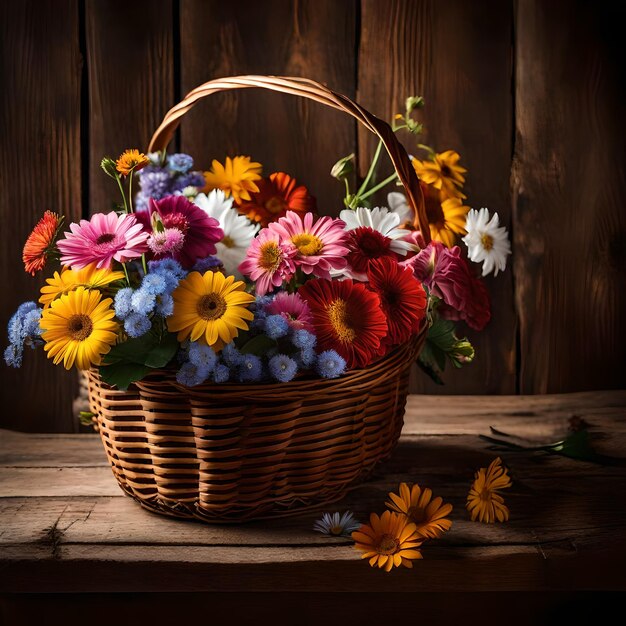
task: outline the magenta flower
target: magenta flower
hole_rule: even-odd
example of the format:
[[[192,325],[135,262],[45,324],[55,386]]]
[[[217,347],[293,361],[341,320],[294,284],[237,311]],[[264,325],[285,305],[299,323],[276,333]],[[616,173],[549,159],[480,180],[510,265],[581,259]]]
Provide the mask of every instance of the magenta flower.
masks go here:
[[[113,212],[107,214],[97,213],[89,220],[81,220],[79,224],[75,223],[70,224],[70,232],[64,232],[65,238],[56,243],[62,254],[60,261],[62,265],[69,266],[73,269],[80,269],[95,262],[98,268],[110,268],[113,260],[123,263],[141,256],[148,248],[147,244],[148,234],[144,232],[141,224],[137,222],[134,215],[120,215]]]
[[[268,228],[279,235],[285,241],[289,241],[297,248],[297,253],[294,259],[296,266],[301,268],[304,273],[330,279],[330,270],[344,270],[347,265],[346,257],[349,251],[346,245],[348,234],[345,230],[345,221],[338,219],[334,219],[328,216],[320,217],[313,225],[313,213],[307,213],[302,217],[294,211],[288,211],[285,216],[274,222],[269,224]]]
[[[224,234],[217,220],[209,216],[199,207],[180,194],[158,200],[150,199],[149,210],[136,213],[139,219],[143,223],[145,229],[152,234],[151,247],[153,257],[157,259],[162,258],[175,258],[185,269],[190,269],[199,258],[204,258],[217,252],[215,244],[223,238]],[[153,213],[157,213],[165,229],[164,237],[159,236],[164,233],[152,233],[151,218]],[[175,230],[179,233],[171,232]]]
[[[313,333],[313,320],[309,305],[298,293],[291,294],[284,292],[280,292],[265,308],[267,315],[281,315],[287,322],[292,329],[297,330],[303,329]]]
[[[283,281],[291,279],[296,269],[294,259],[297,253],[296,247],[290,241],[283,241],[279,234],[264,227],[257,237],[253,239],[247,252],[246,258],[238,267],[239,271],[256,283],[255,290],[257,295],[263,295],[282,285]]]
[[[443,305],[438,308],[442,316],[448,319],[463,320],[472,328],[476,330],[482,330],[490,320],[490,304],[487,290],[483,283],[474,276],[466,259],[461,257],[459,246],[449,249],[439,242],[433,241],[415,256],[403,264],[413,268],[416,277],[426,285],[434,296],[442,299]]]

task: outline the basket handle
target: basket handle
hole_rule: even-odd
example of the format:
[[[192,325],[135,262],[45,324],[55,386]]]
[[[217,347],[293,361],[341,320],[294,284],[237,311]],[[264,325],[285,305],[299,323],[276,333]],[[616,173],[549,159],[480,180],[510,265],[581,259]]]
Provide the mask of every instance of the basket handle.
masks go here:
[[[423,196],[416,173],[404,148],[389,125],[343,95],[332,91],[323,85],[312,80],[295,77],[283,77],[247,75],[211,80],[193,89],[177,104],[167,112],[162,122],[155,132],[149,144],[149,151],[157,151],[164,150],[170,142],[181,119],[199,100],[214,93],[232,89],[261,88],[307,98],[347,113],[351,115],[381,140],[388,153],[400,181],[404,187],[409,205],[414,213],[413,226],[420,231],[426,243],[430,242],[430,231]]]

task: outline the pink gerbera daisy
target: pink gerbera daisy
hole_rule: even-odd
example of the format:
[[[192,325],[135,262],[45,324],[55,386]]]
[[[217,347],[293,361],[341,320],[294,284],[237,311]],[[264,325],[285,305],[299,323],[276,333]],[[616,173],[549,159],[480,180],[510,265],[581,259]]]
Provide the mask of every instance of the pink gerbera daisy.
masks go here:
[[[327,216],[321,217],[313,224],[313,213],[307,213],[302,217],[294,211],[288,211],[285,216],[268,226],[269,229],[279,234],[283,240],[290,241],[297,248],[297,254],[294,260],[296,266],[301,268],[305,274],[311,274],[323,278],[330,278],[330,270],[342,270],[346,268],[347,264],[346,256],[349,251],[346,244],[348,234],[345,230],[345,221],[338,219],[334,219]]]
[[[303,329],[309,331],[313,331],[313,320],[310,308],[307,302],[297,293],[290,294],[285,292],[281,292],[264,308],[268,315],[280,315],[285,318],[291,328],[295,330]]]
[[[75,223],[70,224],[70,232],[64,232],[65,238],[56,243],[62,254],[60,261],[62,265],[69,266],[73,269],[79,269],[87,266],[95,262],[98,268],[110,268],[113,260],[123,263],[141,256],[148,248],[147,244],[148,234],[144,232],[142,225],[138,223],[134,215],[120,215],[113,212],[107,214],[97,213],[89,220],[81,220],[79,224]]]
[[[160,200],[150,199],[149,210],[137,213],[139,219],[143,222],[146,229],[152,231],[151,218],[154,213],[158,214],[165,231],[163,237],[158,233],[153,233],[150,246],[155,258],[171,257],[178,261],[186,269],[191,268],[199,258],[204,258],[217,252],[215,244],[225,236],[217,220],[208,216],[206,212],[183,196],[168,196]]]
[[[239,266],[239,271],[244,275],[248,276],[251,280],[256,282],[256,295],[264,295],[282,284],[282,282],[291,278],[296,270],[294,259],[297,253],[295,246],[290,241],[283,241],[277,233],[265,228],[259,234],[251,243],[248,249],[246,258]]]

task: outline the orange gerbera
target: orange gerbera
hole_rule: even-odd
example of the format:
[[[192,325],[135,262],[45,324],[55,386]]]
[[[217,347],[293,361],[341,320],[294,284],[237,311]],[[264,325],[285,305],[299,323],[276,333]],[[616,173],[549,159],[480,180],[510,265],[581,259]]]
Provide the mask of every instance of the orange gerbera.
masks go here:
[[[316,212],[316,202],[314,197],[310,195],[306,187],[302,185],[298,185],[295,179],[283,172],[276,172],[259,182],[258,192],[252,194],[252,198],[240,204],[239,211],[251,220],[260,223],[263,227],[286,215],[287,211],[294,211],[302,216],[308,212]]]
[[[406,516],[386,511],[380,517],[374,513],[370,514],[370,525],[365,524],[352,533],[356,549],[362,552],[361,558],[368,558],[371,566],[381,568],[388,572],[394,567],[403,566],[412,568],[412,559],[421,559],[422,555],[419,549],[422,541],[417,533],[415,524],[411,523]]]
[[[130,175],[133,171],[137,171],[148,165],[150,161],[147,156],[136,149],[128,149],[122,153],[116,162],[116,170],[121,174],[125,176]]]
[[[23,259],[25,271],[33,275],[44,268],[48,258],[53,251],[55,241],[61,226],[63,218],[51,211],[46,211],[43,216],[36,225],[26,241],[23,250]]]
[[[399,488],[399,494],[389,493],[390,500],[386,504],[389,509],[404,515],[415,524],[418,535],[424,538],[436,538],[440,536],[451,527],[452,523],[449,519],[445,519],[452,510],[452,505],[443,503],[442,498],[438,497],[432,500],[432,492],[429,488],[421,489],[416,483],[410,487],[407,483],[400,483]]]
[[[504,504],[504,500],[498,492],[502,489],[511,487],[512,483],[506,468],[502,466],[502,462],[499,457],[493,460],[488,468],[481,468],[476,472],[474,481],[467,498],[467,508],[470,513],[472,521],[478,520],[485,523],[492,523],[496,521],[503,522],[509,520],[509,510]]]
[[[221,189],[224,193],[226,198],[232,196],[236,203],[251,199],[250,193],[259,191],[256,181],[261,179],[262,164],[256,162],[252,162],[249,156],[236,156],[232,158],[226,157],[224,166],[218,160],[213,160],[211,170],[204,173],[206,186],[201,190],[206,193],[214,189]]]

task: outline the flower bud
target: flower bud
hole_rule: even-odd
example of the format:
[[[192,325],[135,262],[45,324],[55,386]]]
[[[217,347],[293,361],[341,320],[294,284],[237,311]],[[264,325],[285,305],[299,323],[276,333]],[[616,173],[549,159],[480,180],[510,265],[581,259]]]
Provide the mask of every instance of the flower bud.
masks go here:
[[[101,161],[100,165],[104,172],[109,176],[116,179],[117,175],[116,164],[114,160],[108,157],[104,157]]]
[[[343,180],[350,174],[354,171],[354,162],[355,154],[353,153],[340,159],[335,163],[331,169],[331,176],[332,176],[339,180]]]
[[[152,229],[154,233],[164,233],[165,229],[163,222],[160,215],[155,211],[151,214],[151,223]]]
[[[423,97],[419,96],[410,96],[406,99],[405,104],[407,115],[414,111],[415,109],[424,107],[424,101]]]

